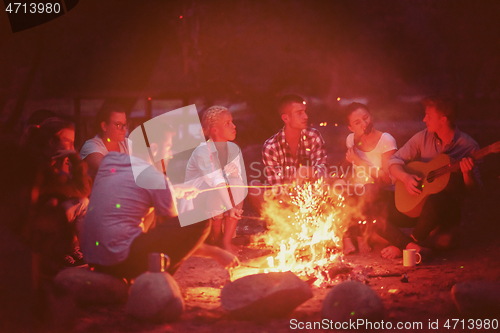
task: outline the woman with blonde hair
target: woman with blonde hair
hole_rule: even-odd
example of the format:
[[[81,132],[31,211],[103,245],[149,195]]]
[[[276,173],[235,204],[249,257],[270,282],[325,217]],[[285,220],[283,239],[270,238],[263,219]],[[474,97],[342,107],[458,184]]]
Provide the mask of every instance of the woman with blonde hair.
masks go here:
[[[231,114],[227,108],[220,106],[212,106],[205,111],[202,117],[202,125],[204,133],[208,140],[196,148],[188,162],[185,178],[186,182],[192,182],[194,186],[204,189],[213,189],[199,195],[195,202],[195,209],[205,209],[207,218],[212,219],[212,229],[209,241],[233,253],[238,253],[238,248],[231,243],[237,225],[237,221],[241,219],[243,202],[246,192],[244,185],[245,174],[241,152],[238,146],[232,142],[236,136],[236,130]],[[221,231],[224,225],[224,232]]]

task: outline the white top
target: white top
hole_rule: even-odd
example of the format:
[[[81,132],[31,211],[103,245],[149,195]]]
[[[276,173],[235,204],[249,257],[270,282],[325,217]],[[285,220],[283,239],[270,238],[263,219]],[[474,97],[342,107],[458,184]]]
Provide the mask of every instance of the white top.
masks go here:
[[[368,164],[378,168],[382,168],[382,154],[392,150],[397,150],[396,140],[388,133],[384,132],[381,136],[377,144],[374,149],[368,152],[363,151],[354,146],[354,133],[349,134],[346,140],[346,145],[348,149],[354,147],[355,151],[360,157],[363,160],[368,163]],[[370,176],[368,171],[361,167],[354,165],[354,170],[356,177],[356,182],[362,184],[373,183],[374,179]]]
[[[218,152],[213,141],[209,140],[200,144],[193,152],[187,164],[184,183],[195,187],[199,189],[204,189],[213,188],[222,183],[225,184],[234,176],[226,171],[230,164],[235,165],[238,170],[237,179],[241,180],[243,186],[247,184],[245,169],[243,159],[240,148],[235,144],[227,141],[228,149],[227,163],[223,170],[220,163]],[[188,211],[194,214],[195,208],[192,200],[181,199],[178,207],[180,215]],[[234,201],[236,205],[244,200],[248,191],[245,187],[244,191],[236,191],[232,192]],[[200,211],[196,218],[200,221],[206,219],[205,211]],[[181,217],[181,226],[184,223]]]
[[[89,205],[83,225],[80,240],[82,251],[87,262],[102,265],[113,265],[124,261],[128,256],[132,242],[142,233],[141,221],[148,213],[152,206],[157,216],[173,217],[177,216],[171,192],[167,185],[162,189],[145,189],[138,186],[133,175],[131,162],[135,157],[115,152],[111,152],[104,157],[97,173],[89,201]],[[152,166],[140,175],[145,178],[153,178],[156,182],[160,179],[166,182],[165,177]],[[146,179],[145,183],[152,183]],[[141,161],[147,166],[147,162]],[[135,165],[140,162],[134,161]]]
[[[104,156],[108,154],[109,152],[106,147],[102,139],[98,134],[95,137],[86,141],[82,147],[80,151],[80,157],[82,160],[89,155],[93,153],[99,153]],[[126,140],[119,142],[120,153],[129,154],[128,146]]]
[[[209,140],[208,143],[204,142],[197,147],[192,154],[189,160],[186,168],[185,183],[201,188],[204,182],[210,187],[215,187],[221,183],[225,183],[225,180],[220,163],[217,150],[213,141]],[[242,175],[244,171],[243,161],[239,147],[235,144],[231,142],[227,142],[228,148],[227,164],[224,169],[228,168],[229,164],[234,164],[238,169],[238,178],[242,180]]]

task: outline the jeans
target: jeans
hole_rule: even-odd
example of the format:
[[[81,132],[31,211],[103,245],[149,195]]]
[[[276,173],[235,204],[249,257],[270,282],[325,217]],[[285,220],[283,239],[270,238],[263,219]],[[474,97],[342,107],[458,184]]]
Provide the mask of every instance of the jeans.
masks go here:
[[[131,246],[129,254],[126,260],[118,264],[110,266],[92,265],[96,270],[120,278],[132,279],[145,272],[148,271],[148,254],[156,252],[165,254],[169,256],[171,263],[167,271],[173,275],[183,261],[189,257],[204,242],[210,231],[210,221],[205,221],[182,227],[180,226],[178,218],[174,218],[166,221],[157,221],[155,228],[150,229],[147,233],[143,233],[134,240]]]
[[[393,245],[401,249],[405,249],[410,242],[413,242],[421,245],[433,230],[437,227],[444,229],[459,225],[461,218],[461,205],[463,198],[459,193],[445,190],[436,194],[430,195],[425,201],[420,217],[412,218],[398,211],[395,206],[394,192],[387,192],[386,200],[387,208],[387,220],[385,225],[379,225],[376,229],[377,233]],[[411,237],[406,235],[399,229],[400,227],[407,228],[414,228]]]

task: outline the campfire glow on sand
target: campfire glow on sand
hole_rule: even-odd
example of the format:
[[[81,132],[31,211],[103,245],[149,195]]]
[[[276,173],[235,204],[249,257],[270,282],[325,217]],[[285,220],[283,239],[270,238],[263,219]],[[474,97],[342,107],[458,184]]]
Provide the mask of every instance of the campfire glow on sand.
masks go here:
[[[244,266],[233,276],[233,280],[250,274],[285,271],[291,271],[300,277],[307,280],[316,278],[315,285],[319,286],[329,282],[328,269],[333,265],[341,263],[343,259],[339,249],[341,238],[347,227],[350,217],[346,211],[345,198],[341,195],[331,196],[328,190],[328,186],[321,179],[313,183],[306,183],[301,186],[291,186],[285,196],[277,197],[269,196],[262,215],[266,220],[271,221],[266,232],[255,239],[254,245],[262,245],[273,250],[273,255],[253,261],[251,265]]]

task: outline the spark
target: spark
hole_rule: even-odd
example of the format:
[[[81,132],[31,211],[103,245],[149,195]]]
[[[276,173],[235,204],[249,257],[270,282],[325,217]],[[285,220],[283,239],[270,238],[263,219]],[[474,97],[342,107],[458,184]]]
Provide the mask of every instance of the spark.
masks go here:
[[[274,272],[279,271],[291,271],[300,276],[314,276],[318,279],[314,284],[320,286],[329,280],[328,274],[324,271],[330,262],[338,259],[340,255],[336,249],[340,244],[342,226],[340,220],[341,209],[330,210],[337,205],[337,200],[345,200],[341,195],[332,198],[325,187],[322,179],[312,183],[308,182],[301,185],[293,185],[288,193],[291,211],[278,204],[284,200],[276,200],[275,204],[269,207],[264,212],[272,222],[269,226],[269,230],[263,237],[264,242],[273,249],[280,249],[272,256],[273,260],[272,265],[268,258],[269,267],[268,271]],[[328,206],[328,214],[324,208]]]

